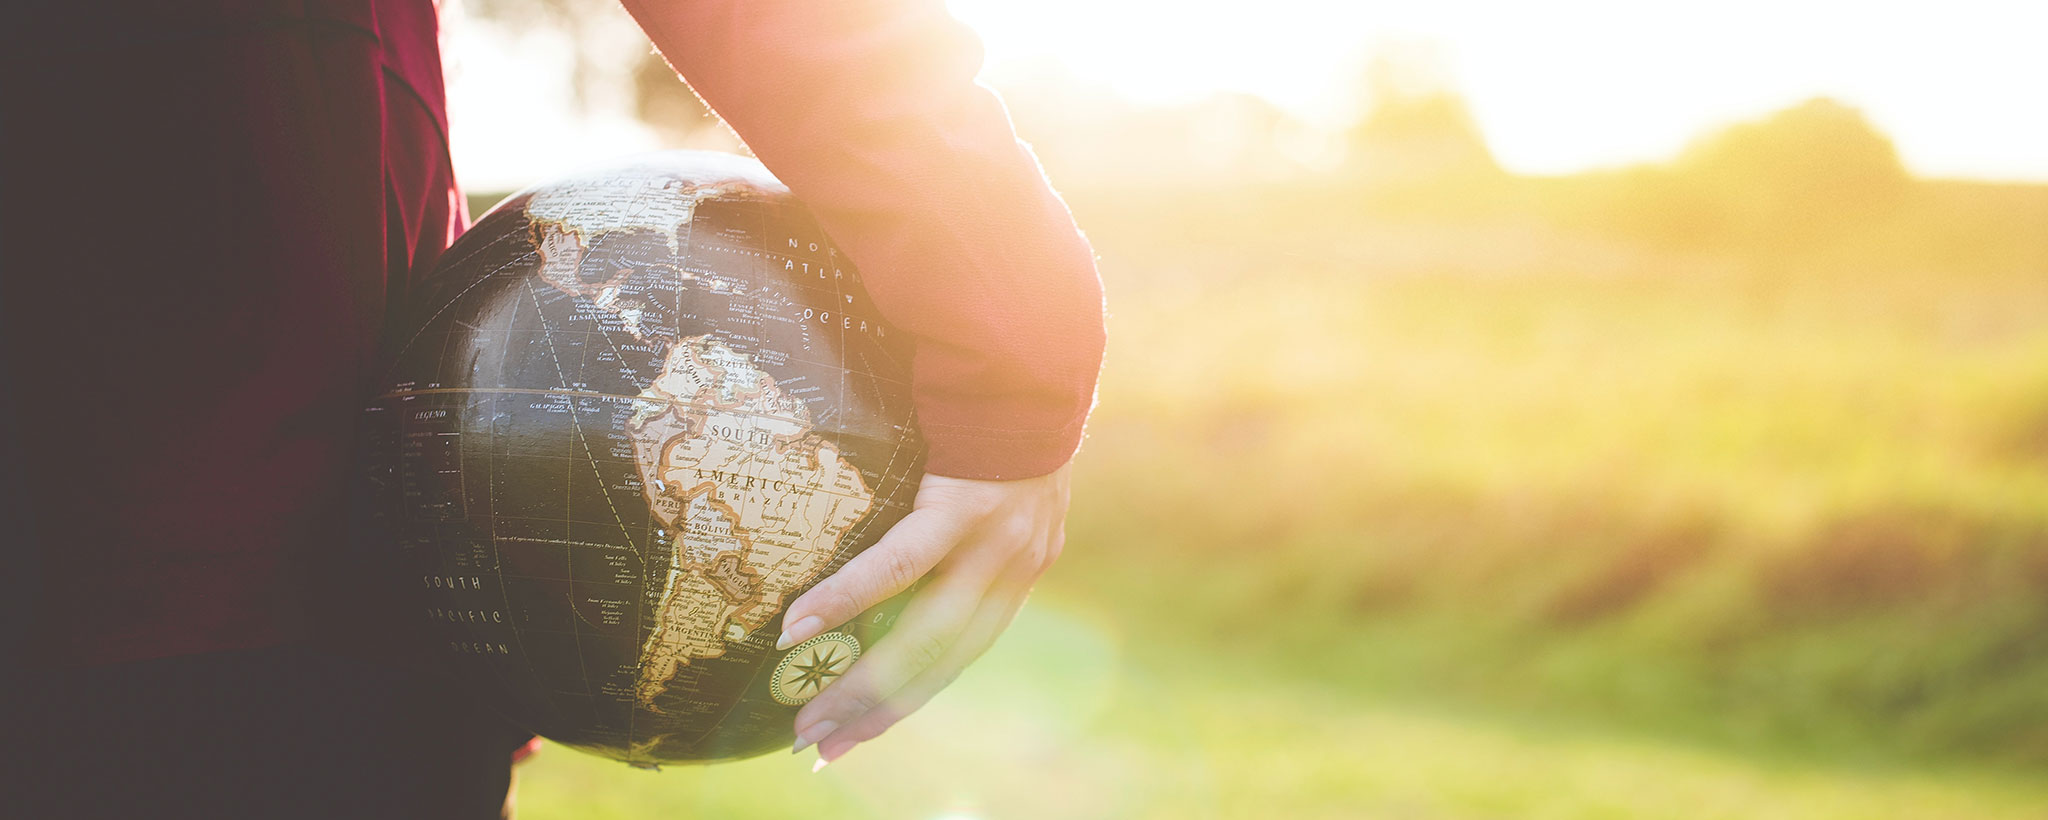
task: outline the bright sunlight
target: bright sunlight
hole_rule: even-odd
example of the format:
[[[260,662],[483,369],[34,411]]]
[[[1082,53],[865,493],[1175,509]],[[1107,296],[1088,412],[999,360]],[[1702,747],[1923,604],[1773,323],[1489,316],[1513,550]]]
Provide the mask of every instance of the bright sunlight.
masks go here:
[[[1226,90],[1258,94],[1313,122],[1340,126],[1359,114],[1359,55],[1375,45],[1424,43],[1437,49],[1503,165],[1525,173],[1560,173],[1667,157],[1705,128],[1752,116],[1813,96],[1828,95],[1860,107],[1896,140],[1905,161],[1916,172],[1937,176],[2048,179],[2048,106],[2037,105],[2048,58],[2037,38],[2048,29],[2048,5],[1988,0],[1927,4],[1747,0],[1677,3],[1576,0],[1540,4],[1479,0],[1402,4],[1320,0],[1270,0],[1255,4],[1173,0],[951,0],[949,6],[982,35],[996,79],[1055,68],[1143,102],[1184,102]]]

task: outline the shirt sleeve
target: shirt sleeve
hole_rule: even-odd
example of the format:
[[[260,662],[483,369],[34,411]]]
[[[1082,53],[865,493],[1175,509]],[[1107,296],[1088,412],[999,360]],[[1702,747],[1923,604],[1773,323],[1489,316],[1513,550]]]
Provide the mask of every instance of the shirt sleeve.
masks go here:
[[[936,0],[624,0],[624,4],[677,71],[814,214],[845,255],[858,267],[883,317],[916,339],[912,394],[930,450],[928,471],[962,478],[1015,479],[1050,473],[1072,458],[1094,399],[1104,344],[1102,290],[1091,249],[1013,126],[999,98],[974,80],[983,59],[979,41]]]

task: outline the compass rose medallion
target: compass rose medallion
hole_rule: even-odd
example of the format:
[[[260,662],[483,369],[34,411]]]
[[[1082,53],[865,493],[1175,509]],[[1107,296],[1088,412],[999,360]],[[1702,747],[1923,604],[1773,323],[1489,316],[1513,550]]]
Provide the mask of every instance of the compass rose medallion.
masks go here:
[[[790,650],[779,662],[770,680],[769,691],[772,698],[780,704],[801,707],[848,670],[861,652],[860,643],[852,636],[842,632],[828,632],[805,641]]]

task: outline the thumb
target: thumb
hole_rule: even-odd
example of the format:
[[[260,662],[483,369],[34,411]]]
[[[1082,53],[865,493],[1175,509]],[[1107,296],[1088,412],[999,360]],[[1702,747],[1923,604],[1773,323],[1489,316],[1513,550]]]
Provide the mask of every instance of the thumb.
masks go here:
[[[785,628],[776,646],[782,650],[857,617],[864,611],[909,588],[950,552],[967,531],[967,522],[935,509],[927,508],[914,511],[894,525],[875,545],[857,555],[838,571],[793,601],[784,615]]]

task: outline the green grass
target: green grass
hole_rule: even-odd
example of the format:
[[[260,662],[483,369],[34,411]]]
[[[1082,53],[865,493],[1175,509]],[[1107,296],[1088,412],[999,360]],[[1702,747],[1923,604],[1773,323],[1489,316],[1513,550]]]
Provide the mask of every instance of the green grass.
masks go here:
[[[520,812],[527,818],[727,817],[1020,818],[1384,817],[1937,818],[2039,817],[2048,807],[2048,783],[2020,772],[1996,773],[1956,766],[1826,762],[1676,742],[1650,734],[1597,730],[1537,713],[1489,711],[1376,695],[1369,680],[1354,687],[1302,680],[1199,641],[1155,642],[1111,630],[1052,604],[1035,603],[995,651],[923,712],[818,774],[809,773],[810,756],[777,755],[733,765],[648,773],[555,747],[521,769]]]
[[[1370,192],[1331,187],[1078,192],[1071,199],[1101,253],[1114,316],[1102,400],[1078,471],[1068,553],[1010,637],[924,713],[815,777],[794,757],[652,775],[554,748],[523,771],[527,817],[751,816],[992,817],[2041,817],[2048,812],[2048,327],[2048,189],[1916,183],[1891,210],[1813,236],[1770,231],[1684,236],[1613,209],[1661,213],[1636,180],[1589,179],[1487,182],[1470,191]]]

